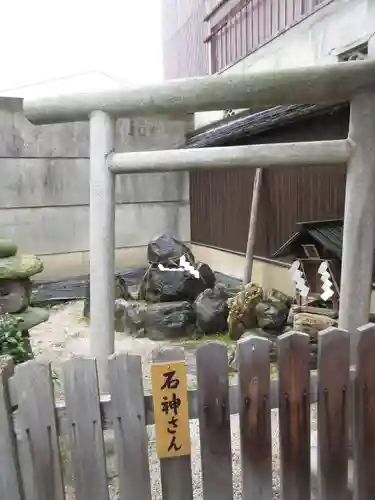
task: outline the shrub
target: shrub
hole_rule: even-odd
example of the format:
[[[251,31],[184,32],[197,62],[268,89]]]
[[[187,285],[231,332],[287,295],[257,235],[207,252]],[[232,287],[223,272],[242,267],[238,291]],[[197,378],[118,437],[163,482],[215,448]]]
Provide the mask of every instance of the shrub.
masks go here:
[[[8,356],[12,357],[15,364],[22,363],[33,358],[32,352],[28,338],[23,334],[19,327],[20,319],[9,314],[0,314],[0,356]]]

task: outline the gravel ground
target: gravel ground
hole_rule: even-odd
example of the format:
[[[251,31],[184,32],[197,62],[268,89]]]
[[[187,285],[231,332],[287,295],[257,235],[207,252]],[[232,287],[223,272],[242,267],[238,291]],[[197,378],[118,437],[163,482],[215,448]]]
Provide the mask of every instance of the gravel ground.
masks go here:
[[[83,303],[79,301],[60,307],[52,308],[49,321],[35,328],[31,332],[32,345],[37,359],[50,362],[55,372],[59,375],[61,363],[73,356],[88,354],[88,342],[89,326],[82,318]],[[161,344],[145,339],[135,339],[129,336],[116,333],[116,351],[127,351],[141,355],[144,372],[144,380],[145,390],[149,390],[150,384],[149,375],[152,349]],[[231,418],[232,452],[234,500],[241,500],[240,438],[238,416],[234,414]],[[192,449],[192,470],[194,493],[194,499],[199,500],[203,498],[202,492],[200,454],[199,430],[198,421],[192,421],[190,426]],[[152,492],[153,500],[161,500],[160,470],[155,448],[155,435],[154,426],[148,426],[149,440],[149,452]],[[278,500],[280,487],[279,466],[278,421],[277,410],[273,410],[272,417],[273,487],[273,498]],[[105,437],[111,500],[118,499],[117,477],[112,434],[107,432]],[[196,382],[193,350],[189,348],[186,352],[189,373],[188,382],[190,387],[196,387]],[[312,405],[312,430],[316,429],[315,405]],[[71,487],[67,488],[67,500],[74,500],[74,494]],[[63,397],[61,390],[57,384],[55,396],[59,399]]]

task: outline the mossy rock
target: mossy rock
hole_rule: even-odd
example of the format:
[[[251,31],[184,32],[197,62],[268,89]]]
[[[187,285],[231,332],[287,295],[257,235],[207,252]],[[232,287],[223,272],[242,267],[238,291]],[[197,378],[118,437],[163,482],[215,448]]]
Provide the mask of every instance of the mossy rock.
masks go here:
[[[16,255],[18,249],[17,245],[10,240],[6,239],[1,239],[0,237],[0,258],[5,258],[12,257]]]
[[[294,322],[293,329],[300,332],[308,334],[312,339],[316,339],[319,332],[327,328],[332,327],[337,325],[337,321],[333,319],[323,315],[308,313],[297,313],[294,318]]]
[[[12,316],[20,319],[19,327],[21,331],[25,331],[30,329],[48,320],[49,318],[49,314],[48,310],[40,308],[32,307],[28,307],[26,310],[20,313],[15,313],[10,316]]]
[[[255,283],[248,283],[234,298],[230,300],[230,308],[228,318],[228,325],[230,338],[233,340],[238,340],[245,331],[245,330],[255,328],[257,327],[257,319],[255,311],[257,305],[263,299],[263,291],[261,287]]]
[[[34,255],[19,255],[21,256],[16,256],[0,259],[0,279],[5,279],[12,280],[16,279],[27,278],[43,271],[43,263],[41,259]]]
[[[280,302],[284,304],[289,307],[291,306],[293,300],[292,297],[291,297],[284,293],[276,289],[265,290],[264,297],[265,299],[274,302]]]

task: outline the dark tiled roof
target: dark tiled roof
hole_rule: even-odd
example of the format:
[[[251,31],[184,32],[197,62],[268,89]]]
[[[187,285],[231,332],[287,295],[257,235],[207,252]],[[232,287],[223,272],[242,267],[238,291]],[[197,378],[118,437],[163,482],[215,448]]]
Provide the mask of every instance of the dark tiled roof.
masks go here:
[[[305,238],[307,234],[314,240],[320,243],[325,248],[334,254],[340,259],[342,255],[343,239],[343,219],[329,219],[331,220],[314,221],[297,223],[297,230],[288,241],[273,254],[273,258],[285,256],[291,254],[291,244],[298,244],[298,240]]]
[[[278,106],[253,113],[250,109],[225,119],[213,123],[207,126],[195,130],[193,133],[189,134],[185,143],[185,148],[190,148],[207,147],[225,145],[229,142],[234,141],[257,134],[315,115],[324,114],[348,105],[345,103],[332,106],[322,105],[300,105]]]

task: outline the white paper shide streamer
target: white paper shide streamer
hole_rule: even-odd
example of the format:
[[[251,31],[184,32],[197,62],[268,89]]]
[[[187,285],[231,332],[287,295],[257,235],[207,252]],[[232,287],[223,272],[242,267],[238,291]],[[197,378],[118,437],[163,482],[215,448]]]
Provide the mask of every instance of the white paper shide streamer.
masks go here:
[[[302,297],[306,298],[308,295],[310,290],[302,271],[301,272],[301,267],[300,260],[299,262],[298,260],[294,262],[289,270],[290,273],[293,281],[297,289]]]
[[[173,272],[180,271],[186,271],[198,280],[200,277],[199,271],[192,266],[187,260],[184,255],[180,258],[179,265],[179,267],[168,268],[164,266],[161,264],[158,265],[159,270],[164,271],[169,271]]]
[[[323,261],[319,267],[318,272],[320,274],[322,283],[322,287],[323,291],[321,295],[319,296],[323,299],[322,300],[326,301],[331,298],[334,294],[334,292],[332,288],[333,284],[331,280],[331,276],[329,270],[329,265],[327,261]]]

